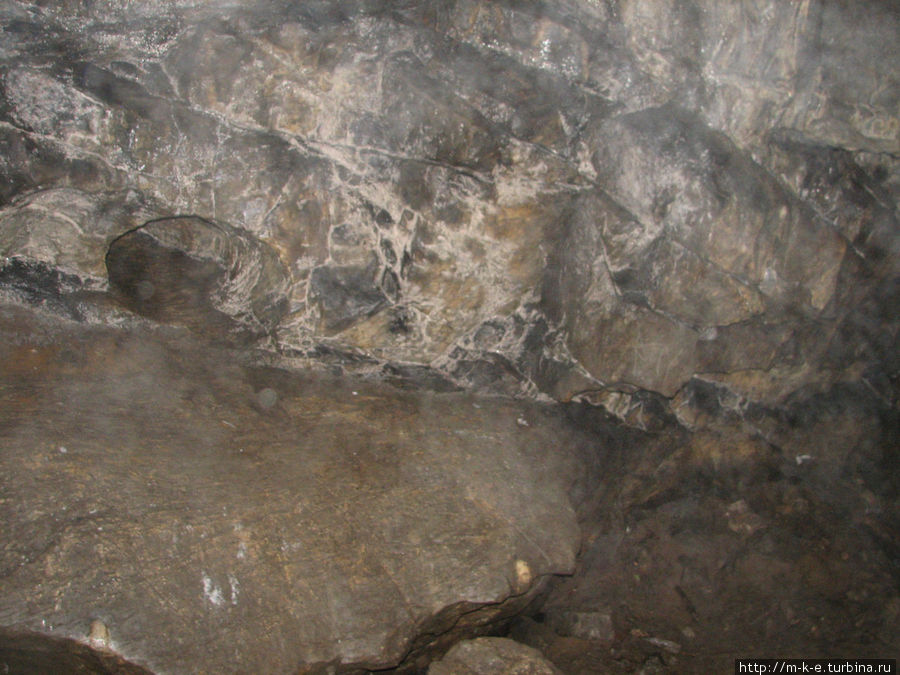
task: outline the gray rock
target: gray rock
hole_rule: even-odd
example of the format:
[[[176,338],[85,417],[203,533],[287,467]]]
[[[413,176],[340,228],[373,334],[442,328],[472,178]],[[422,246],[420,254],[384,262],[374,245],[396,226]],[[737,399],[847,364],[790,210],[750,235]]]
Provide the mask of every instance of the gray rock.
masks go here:
[[[72,319],[79,320],[83,318],[72,296],[82,290],[84,285],[81,279],[74,275],[68,275],[41,262],[15,257],[4,260],[0,265],[0,296],[4,300],[43,308]]]
[[[53,188],[26,194],[0,210],[0,255],[38,261],[67,274],[72,274],[99,287],[105,286],[106,274],[104,260],[109,243],[112,239],[157,215],[137,191],[114,191],[103,193],[93,193],[71,188]]]
[[[626,239],[638,247],[623,260],[615,247],[609,255],[609,265],[613,273],[636,263],[634,255],[649,256],[652,276],[631,283],[655,286],[652,305],[693,325],[726,325],[757,315],[765,308],[760,294],[785,302],[803,303],[814,309],[822,309],[831,298],[846,244],[833,230],[784,190],[779,183],[722,136],[707,128],[700,120],[675,107],[664,107],[616,118],[601,126],[593,162],[608,191],[640,222],[640,236],[631,233]],[[692,279],[697,289],[677,289],[668,297],[664,292],[677,278]],[[705,322],[697,298],[706,297],[713,308]],[[700,258],[683,260],[685,250]]]
[[[360,320],[371,316],[387,303],[388,299],[383,289],[377,282],[377,269],[370,266],[341,266],[339,267],[320,267],[313,270],[310,276],[309,289],[310,300],[319,305],[326,334],[334,334]]]
[[[461,642],[455,646],[440,660],[432,664],[428,671],[428,675],[494,675],[498,673],[507,673],[511,675],[561,675],[561,671],[547,661],[539,651],[505,638],[489,638],[485,637]]]
[[[286,308],[237,321],[268,333],[274,348],[313,361],[323,352],[359,355],[357,371],[413,366],[438,370],[433,380],[504,394],[603,401],[640,389],[671,399],[694,377],[704,377],[749,402],[775,406],[793,393],[892,368],[896,320],[887,309],[897,277],[898,122],[897,13],[884,1],[858,7],[816,0],[802,3],[639,0],[616,6],[579,0],[561,3],[453,2],[431,8],[378,2],[296,3],[256,0],[213,8],[208,2],[58,3],[35,14],[25,2],[4,6],[0,116],[0,247],[103,284],[97,254],[111,238],[150,219],[182,213],[226,224],[271,247],[287,267]],[[198,318],[227,333],[236,310],[219,308]]]
[[[772,476],[835,477],[891,462],[876,438],[890,439],[900,380],[900,238],[897,234],[900,192],[900,15],[892,1],[760,0],[391,1],[11,0],[0,7],[0,301],[12,303],[0,369],[6,369],[0,425],[4,482],[17,492],[1,504],[15,528],[0,543],[13,584],[0,579],[15,626],[0,637],[115,672],[106,647],[204,660],[215,650],[211,670],[234,669],[226,654],[248,659],[247,671],[387,667],[409,649],[411,671],[456,640],[488,630],[540,590],[509,594],[521,559],[532,577],[569,569],[568,510],[534,499],[531,480],[562,480],[547,458],[569,442],[563,429],[507,402],[484,414],[459,391],[570,403],[593,429],[604,410],[633,426],[663,434],[675,422],[696,432],[693,444],[715,469],[763,460]],[[308,379],[285,388],[272,372],[242,371],[240,359],[368,378],[369,384]],[[522,541],[561,526],[547,556],[533,554]],[[339,584],[321,584],[323,560],[336,551]],[[106,326],[129,326],[145,337],[114,344]],[[738,534],[766,535],[756,520],[732,514]],[[647,659],[647,670],[667,668],[672,650],[640,640],[668,660]],[[513,445],[542,467],[519,475]],[[677,458],[637,472],[663,480]],[[453,573],[489,569],[470,587]],[[184,324],[215,346],[188,345]],[[15,499],[47,490],[31,511]],[[88,570],[63,579],[63,568],[74,560]],[[50,493],[67,493],[66,514],[50,501]],[[142,331],[186,341],[164,347]],[[669,493],[647,488],[647,506]],[[483,459],[496,446],[502,470]],[[223,343],[251,348],[222,356]],[[350,606],[385,607],[354,616]]]

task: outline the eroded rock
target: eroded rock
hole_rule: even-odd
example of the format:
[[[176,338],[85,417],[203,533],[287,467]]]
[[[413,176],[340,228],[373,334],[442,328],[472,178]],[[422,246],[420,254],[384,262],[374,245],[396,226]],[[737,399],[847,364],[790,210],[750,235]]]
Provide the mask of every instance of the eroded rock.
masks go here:
[[[155,214],[136,191],[114,191],[106,193],[93,193],[71,188],[53,188],[28,194],[0,210],[0,255],[35,260],[101,286],[106,277],[104,259],[109,242],[117,236],[149,219]]]
[[[805,612],[766,590],[758,598],[769,625],[746,632],[751,646],[824,615],[837,632],[893,645],[893,637],[831,612],[849,601],[834,590],[833,571],[869,570],[877,584],[845,585],[871,624],[896,625],[897,598],[877,604],[891,583],[863,537],[844,540],[848,560],[818,568],[806,540],[769,557],[784,526],[801,538],[817,512],[823,539],[844,537],[831,522],[868,528],[894,558],[893,496],[891,439],[900,382],[898,247],[898,14],[891,2],[654,0],[532,2],[469,0],[421,3],[364,0],[208,2],[159,0],[34,3],[18,0],[0,4],[0,290],[3,300],[83,323],[68,348],[15,351],[40,331],[9,332],[10,390],[4,390],[2,433],[56,434],[50,403],[73,407],[85,422],[58,426],[67,439],[5,447],[3,459],[75,491],[69,521],[47,501],[3,546],[18,563],[20,541],[47,547],[21,570],[64,587],[54,564],[74,551],[128,571],[124,581],[102,581],[116,593],[140,578],[138,516],[152,526],[163,561],[234,544],[233,522],[210,507],[232,481],[253,494],[241,508],[261,526],[308,526],[306,507],[358,492],[380,526],[357,520],[310,534],[301,551],[280,551],[289,538],[247,539],[245,554],[266,578],[240,575],[211,553],[157,581],[164,594],[129,598],[163,618],[165,593],[194,589],[184,624],[216,637],[221,616],[245,613],[246,631],[223,649],[241,652],[278,617],[318,632],[306,656],[345,653],[324,637],[358,597],[379,598],[388,614],[418,628],[386,638],[374,614],[342,633],[350,655],[394,644],[364,664],[391,662],[404,644],[415,654],[452,625],[475,632],[516,610],[528,592],[487,609],[476,603],[410,611],[366,571],[389,556],[364,536],[409,535],[436,542],[375,498],[370,479],[393,500],[402,467],[448,468],[434,457],[432,414],[456,422],[454,403],[408,413],[404,401],[449,401],[425,392],[460,392],[589,403],[663,439],[675,423],[694,434],[688,450],[614,465],[610,507],[632,504],[659,515],[623,534],[622,574],[602,588],[644,597],[649,618],[662,606],[699,620],[698,598],[721,597],[704,582],[744,563],[766,589],[781,588],[770,567],[828,610]],[[213,387],[190,386],[164,366],[181,350],[117,353],[99,323],[177,336],[183,323],[204,338],[266,349],[269,362],[391,381],[407,393],[372,394],[360,409],[340,406],[364,390],[306,380],[315,402],[264,377],[231,371]],[[723,628],[735,605],[712,606],[708,636],[682,616],[663,630],[611,608],[610,596],[556,609],[611,617],[594,640],[589,631],[561,638],[587,672],[596,672],[621,639],[634,670],[679,669],[697,648],[747,637]],[[120,484],[154,507],[97,512],[94,478],[51,471],[81,458],[69,438],[84,438],[95,477],[115,468],[100,440],[121,430],[134,470],[100,486],[115,506]],[[291,614],[278,593],[297,581],[283,557],[310,562],[312,551],[341,551],[345,586]],[[345,412],[357,415],[327,445],[341,462],[298,507],[277,479],[302,481],[295,454],[319,472],[318,454],[295,438],[326,443],[325,426]],[[72,619],[65,634],[110,645],[145,628],[118,606],[111,615]],[[446,514],[464,524],[492,519],[435,478]],[[503,529],[490,552],[505,548],[508,579],[541,578],[530,558],[508,556],[515,535]],[[542,427],[506,402],[496,417],[523,435]],[[404,416],[369,434],[371,397]],[[398,429],[411,460],[388,470],[392,449],[376,445]],[[15,612],[71,612],[17,590]],[[200,489],[157,498],[181,471],[199,481]],[[860,511],[850,519],[814,494],[842,495]],[[584,550],[601,563],[615,538],[608,530]],[[696,561],[695,530],[722,540]],[[106,358],[113,392],[89,377]],[[171,450],[172,437],[200,458],[195,467]],[[194,643],[175,631],[170,652],[185,655]],[[796,482],[744,490],[761,475]],[[795,484],[812,476],[824,480],[798,498]],[[277,438],[246,456],[247,444],[272,432]],[[678,492],[680,485],[715,490],[715,498]],[[87,408],[83,392],[94,392],[106,416]],[[660,560],[656,587],[644,582],[654,569],[642,556]],[[83,576],[99,598],[103,572]],[[117,528],[114,546],[94,527]],[[419,568],[418,586],[430,592],[429,575]],[[202,357],[189,372],[204,382]],[[840,482],[861,479],[861,495]]]
[[[258,337],[272,332],[287,311],[287,294],[291,278],[273,249],[246,233],[228,226],[193,217],[180,217],[151,221],[118,237],[110,245],[105,259],[110,285],[134,311],[159,321],[185,324],[219,338],[230,333]]]

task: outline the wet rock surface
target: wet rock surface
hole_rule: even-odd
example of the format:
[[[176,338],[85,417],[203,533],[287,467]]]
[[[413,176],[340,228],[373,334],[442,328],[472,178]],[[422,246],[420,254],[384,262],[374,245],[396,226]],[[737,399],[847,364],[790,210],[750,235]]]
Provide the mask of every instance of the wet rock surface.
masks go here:
[[[585,473],[576,452],[578,433],[547,406],[491,401],[464,394],[405,393],[382,384],[298,375],[261,367],[240,366],[232,356],[187,340],[59,323],[11,306],[3,306],[2,415],[3,536],[0,616],[9,630],[94,642],[153,672],[355,672],[412,664],[430,649],[498,626],[537,597],[550,575],[571,573],[581,539],[573,504],[586,495]],[[0,651],[5,659],[18,645],[10,638]]]

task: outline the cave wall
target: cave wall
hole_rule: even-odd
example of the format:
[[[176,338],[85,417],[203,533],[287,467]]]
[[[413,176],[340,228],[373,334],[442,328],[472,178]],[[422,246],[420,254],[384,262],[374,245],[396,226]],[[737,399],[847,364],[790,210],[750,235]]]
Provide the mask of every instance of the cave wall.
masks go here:
[[[898,207],[900,192],[900,9],[891,0],[607,0],[395,1],[13,0],[0,4],[0,292],[1,344],[0,472],[16,495],[0,503],[15,534],[3,540],[6,607],[0,650],[12,664],[59,653],[98,672],[122,672],[103,630],[147,662],[227,665],[231,650],[254,669],[302,666],[312,672],[421,667],[456,640],[505,628],[578,673],[609,666],[707,672],[760,645],[831,655],[896,647],[900,473]],[[314,555],[282,612],[268,596],[284,564],[244,581],[240,608],[221,595],[243,537],[226,511],[257,508],[260,556],[288,535],[315,540],[334,529],[347,574],[330,575]],[[174,553],[189,555],[179,587],[160,594],[146,570],[125,584],[134,602],[108,607],[95,637],[91,602],[116,595],[122,569],[143,569],[152,524],[161,532],[153,570],[165,581]],[[156,522],[157,496],[146,477],[168,486],[167,471],[179,475],[189,508],[177,501]],[[335,522],[293,520],[294,500],[309,497],[310,484]],[[221,642],[178,633],[174,652],[165,627],[184,614]],[[349,598],[331,618],[313,577]],[[308,486],[296,476],[297,437],[314,465]],[[458,584],[432,602],[427,582],[440,577]],[[459,647],[448,660],[468,651],[512,649],[502,642]],[[301,634],[321,620],[327,648]],[[259,625],[293,640],[255,642]],[[384,612],[394,584],[400,591],[395,618]],[[408,549],[408,529],[435,549]],[[47,635],[73,637],[78,648],[44,641]],[[469,561],[497,549],[485,571]],[[65,518],[53,510],[64,492],[70,500]],[[475,568],[489,592],[471,593]],[[293,626],[297,604],[313,618]]]
[[[415,373],[486,392],[568,400],[581,397],[635,421],[649,394],[689,425],[697,420],[694,391],[712,388],[720,399],[778,408],[794,394],[825,391],[839,382],[863,382],[890,401],[896,389],[897,280],[898,12],[891,2],[459,2],[110,2],[6,3],[2,9],[0,247],[5,257],[6,288],[21,292],[23,274],[62,273],[83,292],[113,290],[128,309],[156,320],[193,323],[197,329],[267,347],[303,365],[326,363],[344,371]],[[132,234],[129,270],[105,268],[111,242],[150,221],[156,241]],[[104,322],[110,313],[80,299],[68,300],[69,312]]]

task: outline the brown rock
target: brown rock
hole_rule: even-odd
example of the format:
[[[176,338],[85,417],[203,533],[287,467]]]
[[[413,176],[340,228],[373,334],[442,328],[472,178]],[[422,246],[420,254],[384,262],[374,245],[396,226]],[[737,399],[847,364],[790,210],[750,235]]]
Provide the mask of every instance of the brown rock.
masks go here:
[[[184,339],[169,342],[142,332],[124,332],[59,323],[21,309],[2,307],[4,404],[1,415],[4,542],[0,554],[0,612],[8,629],[89,642],[103,639],[105,648],[152,671],[327,672],[394,667],[407,655],[486,629],[529,603],[553,574],[572,572],[580,532],[567,494],[582,474],[574,457],[563,452],[565,429],[552,432],[543,411],[514,402],[484,404],[469,395],[402,392],[385,386],[238,366],[233,355]]]

